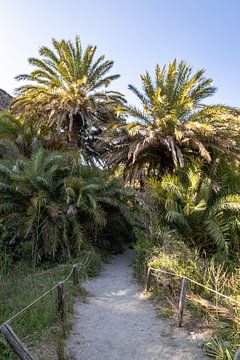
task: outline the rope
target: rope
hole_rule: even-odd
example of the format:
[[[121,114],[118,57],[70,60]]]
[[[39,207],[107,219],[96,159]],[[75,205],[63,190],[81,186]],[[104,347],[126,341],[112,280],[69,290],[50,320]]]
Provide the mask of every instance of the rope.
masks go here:
[[[198,282],[186,276],[181,275],[171,272],[166,271],[161,269],[155,269],[151,267],[149,267],[152,271],[159,272],[169,275],[174,276],[181,278],[185,278],[189,281],[203,288],[207,289],[207,290],[216,294],[222,297],[231,301],[240,306],[240,302],[227,296],[227,295],[221,293]]]
[[[69,274],[66,278],[55,285],[50,289],[48,290],[39,297],[32,302],[24,308],[22,309],[17,313],[11,317],[3,323],[0,326],[0,328],[5,325],[12,321],[15,318],[24,312],[40,300],[47,295],[53,290],[61,283],[64,283],[69,280],[69,279],[73,272],[74,268],[76,264],[74,265],[73,265],[71,270]]]

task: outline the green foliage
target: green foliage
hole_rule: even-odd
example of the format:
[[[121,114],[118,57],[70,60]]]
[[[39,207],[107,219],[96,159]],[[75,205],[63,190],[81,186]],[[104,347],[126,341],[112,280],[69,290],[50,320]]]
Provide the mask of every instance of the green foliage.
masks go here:
[[[9,112],[0,112],[0,158],[2,158],[10,160],[25,157],[30,155],[36,143],[39,139],[39,135],[36,129],[32,125],[32,118],[26,126],[20,118],[16,118]]]
[[[151,250],[151,256],[148,260],[148,265],[152,266],[156,271],[160,269],[183,276],[186,276],[206,286],[231,297],[238,300],[239,296],[239,288],[238,279],[240,269],[236,267],[231,269],[226,263],[222,263],[220,258],[214,257],[210,259],[202,257],[198,252],[191,249],[175,236],[170,233],[166,237],[160,248],[152,247]],[[217,303],[222,300],[208,290],[198,286],[197,284],[189,283],[189,287],[194,293],[202,296],[207,299],[212,300]],[[178,293],[180,287],[180,282],[179,278],[161,274],[161,277],[164,278],[165,286],[167,283],[172,290],[173,291]],[[230,302],[229,307],[233,306]]]
[[[143,231],[136,233],[137,241],[135,245],[136,256],[134,262],[134,268],[137,275],[141,278],[142,274],[145,281],[146,269],[149,265],[153,267],[157,273],[162,270],[188,277],[204,285],[239,301],[239,279],[240,269],[238,263],[225,258],[219,254],[211,258],[204,256],[192,247],[187,246],[175,232],[165,227],[160,233],[156,222],[152,227],[152,234],[148,234]],[[229,320],[221,321],[218,319],[214,336],[205,342],[204,350],[208,356],[221,360],[226,360],[233,359],[238,347],[239,339],[239,324]],[[162,284],[157,286],[152,281],[152,295],[162,301],[159,315],[165,317],[171,316],[177,311],[175,305],[178,301],[181,286],[181,282],[180,278],[164,274],[159,272],[159,276],[158,281]],[[240,314],[239,307],[204,288],[190,282],[188,284],[188,294],[195,294],[209,301],[217,306],[222,306],[239,322]],[[185,312],[191,314],[191,318],[196,317],[200,319],[207,316],[212,317],[214,312],[200,304],[188,300],[186,307]],[[217,312],[214,317],[218,318]]]
[[[204,77],[204,69],[193,73],[192,69],[184,60],[179,63],[175,60],[161,68],[157,65],[155,71],[155,79],[151,78],[148,72],[141,76],[142,92],[130,84],[129,89],[136,95],[141,104],[141,109],[134,106],[124,106],[119,109],[120,113],[129,115],[130,121],[125,124],[119,123],[112,128],[112,133],[105,134],[107,142],[112,141],[114,145],[111,156],[107,153],[107,159],[112,166],[120,165],[124,176],[130,179],[135,179],[150,177],[159,178],[163,173],[172,172],[174,168],[180,168],[192,161],[196,161],[200,157],[208,163],[215,157],[215,153],[234,156],[239,156],[239,119],[237,110],[223,105],[205,105],[202,101],[214,94],[216,90],[212,85],[212,80]]]
[[[1,249],[0,247],[0,278],[1,280],[1,276],[4,275],[8,274],[10,267],[12,262],[11,255],[7,253],[6,249]]]
[[[6,340],[2,338],[0,338],[0,353],[2,357],[3,360],[6,360],[11,359],[12,353],[12,352]]]
[[[39,267],[33,272],[32,268],[26,263],[21,262],[15,264],[10,273],[6,276],[2,276],[0,280],[1,303],[0,312],[0,323],[5,321],[45,292],[60,281],[67,277],[70,271],[72,266],[70,262],[64,263],[57,265],[50,264]],[[11,321],[11,326],[23,342],[26,343],[31,352],[36,353],[39,359],[42,352],[38,353],[38,349],[40,350],[43,343],[51,342],[56,343],[59,336],[59,332],[61,327],[57,310],[57,293],[55,289],[26,311]],[[102,254],[91,248],[87,251],[82,252],[78,258],[72,260],[72,263],[78,263],[79,275],[82,280],[99,273],[102,262]],[[66,308],[68,317],[71,313],[76,296],[81,297],[82,289],[75,285],[74,286],[71,278],[65,284],[65,292]],[[14,354],[1,336],[0,338],[0,348],[1,360],[15,359]]]
[[[99,245],[107,239],[109,231],[113,223],[118,223],[118,229],[126,233],[123,227],[127,225],[131,237],[131,214],[128,208],[128,201],[132,198],[132,193],[126,189],[115,179],[109,178],[108,174],[99,169],[86,166],[82,164],[78,153],[71,152],[67,153],[45,150],[40,147],[35,150],[29,159],[18,159],[14,161],[3,160],[0,164],[0,183],[2,195],[0,201],[0,215],[2,220],[1,231],[2,237],[1,242],[7,248],[12,248],[15,256],[32,256],[35,264],[43,259],[52,258],[69,258],[78,254],[83,247],[90,243]],[[111,243],[116,240],[112,238]]]
[[[174,311],[170,308],[164,308],[159,310],[159,314],[160,318],[165,319],[163,320],[171,318],[174,314]]]
[[[152,248],[151,244],[150,239],[147,235],[146,237],[146,231],[138,229],[135,230],[136,241],[134,244],[135,255],[133,261],[133,266],[135,275],[140,279],[144,276],[146,268],[147,263],[147,259],[151,256],[152,252]]]
[[[219,360],[232,360],[234,355],[234,353],[230,354],[229,350],[225,347],[223,342],[221,339],[215,338],[213,338],[207,342],[205,346],[205,353],[210,357],[212,357]]]
[[[205,78],[204,70],[195,71],[184,61],[174,61],[162,67],[156,65],[154,80],[147,72],[141,76],[142,90],[129,86],[140,102],[141,108],[128,105],[120,92],[105,90],[120,75],[108,75],[114,64],[103,56],[96,58],[96,46],[89,46],[84,50],[78,36],[74,42],[52,39],[52,49],[44,46],[39,49],[39,58],[30,58],[29,62],[34,68],[31,74],[18,75],[17,79],[27,82],[19,88],[12,108],[16,118],[9,112],[0,112],[0,286],[1,294],[0,323],[65,276],[69,269],[68,265],[59,266],[26,276],[29,259],[34,265],[58,263],[77,257],[82,278],[95,275],[99,271],[101,260],[100,254],[92,250],[92,245],[116,252],[123,250],[136,238],[134,268],[137,275],[141,278],[149,264],[157,270],[162,269],[189,277],[239,301],[239,281],[240,235],[239,110],[225,105],[206,105],[203,101],[216,92],[212,79]],[[49,295],[15,321],[13,327],[23,340],[36,347],[36,339],[49,335],[50,330],[54,332],[57,319],[54,293]],[[206,354],[220,360],[231,360],[237,347],[239,327],[228,321],[205,346]],[[189,284],[189,289],[216,304],[225,305],[233,318],[240,318],[239,310],[195,284]],[[180,287],[179,278],[162,277],[163,286],[160,295],[178,295]],[[138,192],[134,202],[134,192],[105,170],[108,166],[145,192]],[[0,350],[5,359],[13,359],[8,347],[0,338]],[[73,302],[74,287],[69,283],[69,311]],[[167,317],[173,315],[169,305],[160,316]],[[201,314],[202,308],[198,303],[190,307],[196,313]],[[18,265],[17,260],[25,260],[24,269]],[[136,220],[139,214],[145,225]],[[157,286],[153,292],[159,296]],[[30,342],[28,334],[34,334]],[[141,205],[136,209],[136,201]]]
[[[239,167],[223,160],[217,164],[210,174],[206,174],[200,166],[192,166],[182,171],[178,171],[173,174],[165,174],[160,181],[149,179],[149,191],[153,196],[158,206],[163,226],[168,226],[179,234],[185,243],[206,252],[209,255],[219,252],[226,255],[228,252],[232,256],[238,257],[239,253],[239,245],[240,225],[239,221],[240,203],[240,196],[239,192],[240,180]]]
[[[52,43],[53,49],[43,46],[39,50],[40,58],[29,58],[29,62],[34,68],[30,75],[26,74],[17,76],[17,79],[27,81],[27,84],[21,86],[18,90],[18,95],[13,102],[13,108],[15,113],[25,117],[27,123],[34,114],[35,119],[34,123],[37,128],[42,130],[43,134],[48,134],[48,142],[52,143],[65,145],[69,143],[71,147],[79,147],[85,151],[89,156],[96,156],[95,142],[98,140],[101,133],[106,127],[106,123],[111,123],[115,118],[115,107],[124,102],[124,98],[119,92],[106,90],[113,80],[117,79],[120,75],[108,75],[113,65],[112,61],[105,60],[105,55],[95,59],[97,47],[90,45],[83,51],[80,38],[76,37],[75,42],[63,40],[58,41],[53,38]]]
[[[226,323],[220,322],[218,331],[215,336],[211,338],[205,343],[204,350],[207,356],[220,360],[234,360],[236,352],[239,346],[239,340],[240,330],[239,325],[233,324],[229,322]]]
[[[10,114],[10,112],[2,112],[4,111],[0,112],[0,138],[7,138],[14,141],[17,137],[22,128],[22,124],[21,120],[16,119],[13,115]]]

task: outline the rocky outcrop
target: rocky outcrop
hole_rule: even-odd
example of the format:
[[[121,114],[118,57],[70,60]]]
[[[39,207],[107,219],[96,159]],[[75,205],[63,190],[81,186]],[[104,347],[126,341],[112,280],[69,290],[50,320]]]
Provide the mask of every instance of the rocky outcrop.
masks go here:
[[[10,101],[11,103],[12,98],[7,92],[1,89],[0,90],[0,110],[7,110],[9,107]]]

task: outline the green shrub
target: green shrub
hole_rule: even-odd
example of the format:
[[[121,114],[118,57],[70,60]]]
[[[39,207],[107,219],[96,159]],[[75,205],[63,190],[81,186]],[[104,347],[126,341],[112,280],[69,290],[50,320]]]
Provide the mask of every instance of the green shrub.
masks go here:
[[[214,165],[212,170],[207,170],[202,166],[195,164],[185,169],[176,170],[173,174],[165,174],[160,181],[150,179],[148,182],[148,191],[146,197],[155,203],[150,216],[158,216],[160,222],[163,228],[167,226],[180,236],[182,241],[187,244],[190,248],[194,247],[209,257],[221,254],[222,258],[237,258],[240,252],[239,244],[240,230],[239,214],[240,212],[240,196],[239,192],[240,182],[240,176],[239,167],[235,164],[222,160]]]
[[[126,243],[132,240],[132,222],[131,201],[133,197],[133,192],[127,189],[117,180],[102,170],[82,164],[79,153],[75,152],[64,153],[60,151],[50,151],[37,147],[29,159],[20,159],[0,162],[0,181],[1,187],[0,210],[1,226],[0,233],[1,237],[0,246],[11,250],[15,259],[32,258],[34,265],[43,260],[56,259],[68,259],[77,255],[90,244],[94,244],[104,248],[120,248]]]

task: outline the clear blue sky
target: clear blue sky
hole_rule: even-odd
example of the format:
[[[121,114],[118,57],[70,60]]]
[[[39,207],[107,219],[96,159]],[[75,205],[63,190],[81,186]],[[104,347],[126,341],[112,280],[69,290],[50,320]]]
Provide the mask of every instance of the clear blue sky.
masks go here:
[[[0,0],[0,87],[11,93],[19,84],[12,78],[19,73],[29,72],[30,68],[27,63],[28,57],[37,55],[38,48],[42,45],[50,45],[51,37],[73,39],[76,34],[80,35],[84,44],[93,44],[98,46],[99,54],[105,53],[108,58],[115,61],[114,72],[121,74],[121,78],[117,80],[114,87],[125,93],[128,99],[133,102],[134,98],[127,89],[129,83],[139,85],[139,75],[147,70],[152,72],[156,63],[162,65],[175,58],[180,59],[185,59],[197,69],[203,67],[207,70],[206,74],[214,79],[219,91],[210,102],[219,102],[236,106],[240,105],[239,93],[240,81],[240,23],[240,0],[234,0],[64,0]]]

